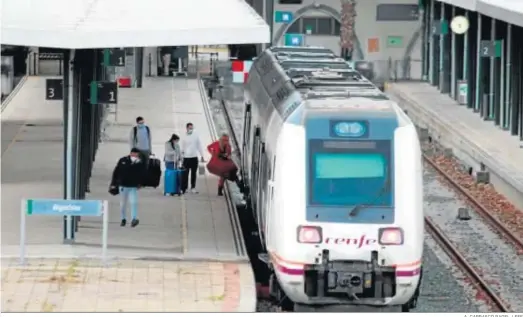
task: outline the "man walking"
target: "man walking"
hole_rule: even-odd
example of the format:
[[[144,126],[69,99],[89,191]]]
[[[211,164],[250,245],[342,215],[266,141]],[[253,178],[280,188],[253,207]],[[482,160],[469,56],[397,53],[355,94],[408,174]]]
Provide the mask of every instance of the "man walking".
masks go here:
[[[151,154],[152,149],[152,145],[151,132],[149,127],[145,123],[143,117],[140,116],[136,118],[136,126],[133,127],[130,132],[130,138],[129,143],[131,149],[135,148],[140,151],[140,156],[145,166],[147,167],[149,162],[149,158]]]
[[[130,204],[131,214],[131,226],[134,227],[138,225],[139,221],[137,215],[137,198],[138,194],[137,192],[143,181],[145,173],[144,165],[140,161],[140,150],[134,147],[130,152],[130,154],[119,159],[113,173],[111,183],[111,188],[118,187],[121,199],[120,203],[121,213],[121,226],[126,226],[126,215],[127,205]]]
[[[186,136],[182,140],[182,145],[183,165],[185,169],[183,174],[181,187],[182,193],[186,192],[188,188],[189,178],[189,174],[191,174],[191,193],[199,193],[196,189],[196,181],[198,169],[199,162],[198,157],[198,153],[201,158],[202,163],[203,161],[203,152],[201,143],[198,135],[194,131],[194,127],[192,123],[186,123]]]

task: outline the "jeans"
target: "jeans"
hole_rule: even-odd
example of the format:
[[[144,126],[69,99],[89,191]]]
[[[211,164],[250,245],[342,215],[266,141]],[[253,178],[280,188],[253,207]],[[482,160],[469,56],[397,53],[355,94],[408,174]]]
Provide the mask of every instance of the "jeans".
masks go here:
[[[138,189],[135,187],[120,187],[120,195],[121,199],[120,204],[121,214],[121,218],[122,220],[126,219],[126,212],[128,203],[130,203],[131,215],[132,220],[137,219],[137,193]]]

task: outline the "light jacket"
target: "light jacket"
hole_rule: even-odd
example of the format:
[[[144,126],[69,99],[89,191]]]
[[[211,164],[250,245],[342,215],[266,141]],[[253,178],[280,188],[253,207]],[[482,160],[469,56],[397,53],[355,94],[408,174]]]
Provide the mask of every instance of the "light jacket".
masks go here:
[[[165,144],[165,148],[164,161],[167,162],[174,162],[176,165],[182,161],[183,159],[180,147],[177,143],[173,145],[174,144],[169,141],[168,140]]]

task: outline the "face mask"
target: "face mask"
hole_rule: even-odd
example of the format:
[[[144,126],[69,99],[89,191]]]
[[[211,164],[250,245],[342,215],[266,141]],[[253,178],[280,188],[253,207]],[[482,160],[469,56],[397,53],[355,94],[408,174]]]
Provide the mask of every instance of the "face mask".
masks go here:
[[[139,123],[138,126],[139,127],[141,128],[145,126],[145,124],[143,123]]]
[[[130,157],[132,162],[135,163],[139,161],[139,158],[137,157],[132,156]]]
[[[188,131],[187,129],[187,134],[189,134],[189,135],[193,133],[193,129],[189,129]]]

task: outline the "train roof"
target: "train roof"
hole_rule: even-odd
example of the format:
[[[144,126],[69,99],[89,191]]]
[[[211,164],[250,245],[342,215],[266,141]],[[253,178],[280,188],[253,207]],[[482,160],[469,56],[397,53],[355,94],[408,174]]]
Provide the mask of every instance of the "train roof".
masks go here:
[[[375,102],[382,104],[381,111],[393,111],[392,104],[385,94],[370,81],[353,68],[343,59],[334,55],[325,56],[309,56],[302,54],[281,54],[273,52],[276,48],[272,48],[262,53],[252,65],[257,74],[250,74],[247,89],[251,97],[259,104],[268,104],[271,99],[274,106],[285,120],[297,107],[296,102],[287,101],[288,97],[297,92],[301,96],[301,100],[308,100],[307,104],[314,104],[313,110],[321,109],[320,105],[324,104],[325,110],[342,109],[353,109],[356,100],[358,105],[369,105]],[[373,111],[372,107],[366,110]],[[333,103],[336,107],[330,107]]]
[[[269,50],[275,53],[279,52],[300,53],[322,53],[333,54],[335,53],[331,50],[323,47],[309,46],[304,47],[288,46],[274,46],[270,48],[269,49]]]

